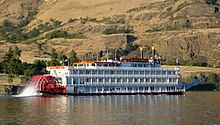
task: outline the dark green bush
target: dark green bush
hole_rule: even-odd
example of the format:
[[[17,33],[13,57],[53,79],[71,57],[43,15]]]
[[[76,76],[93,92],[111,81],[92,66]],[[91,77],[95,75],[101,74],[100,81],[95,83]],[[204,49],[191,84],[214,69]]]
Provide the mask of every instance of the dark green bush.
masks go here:
[[[130,29],[126,28],[117,29],[115,28],[109,28],[105,30],[104,29],[103,34],[109,35],[110,34],[126,33],[130,33],[132,31]]]
[[[49,39],[58,38],[64,38],[68,37],[68,33],[66,31],[56,30],[51,32],[47,34],[46,34],[45,38]]]
[[[187,64],[188,65],[197,66],[201,66],[205,67],[208,66],[207,59],[207,58],[202,56],[198,56],[190,60]]]

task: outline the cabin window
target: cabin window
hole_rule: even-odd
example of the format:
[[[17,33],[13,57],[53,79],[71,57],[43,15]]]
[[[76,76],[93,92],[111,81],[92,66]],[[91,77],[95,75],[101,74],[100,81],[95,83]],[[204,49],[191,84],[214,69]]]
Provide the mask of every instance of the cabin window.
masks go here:
[[[128,74],[133,74],[133,71],[129,71]]]
[[[86,74],[90,74],[91,72],[92,71],[88,70],[87,69]]]
[[[121,82],[121,78],[117,78],[117,82]]]
[[[111,78],[111,82],[115,82],[115,78]]]
[[[127,79],[125,78],[123,78],[123,82],[127,82]]]
[[[85,82],[88,82],[89,81],[87,77],[85,80]]]
[[[142,78],[141,77],[140,82],[144,82],[144,78]]]
[[[150,82],[150,79],[148,78],[146,78],[146,82]]]
[[[79,73],[80,74],[84,74],[84,71],[80,70]]]
[[[105,82],[109,82],[109,79],[107,78],[105,78]]]
[[[154,87],[150,87],[150,90],[154,90]]]
[[[133,79],[131,78],[129,78],[129,82],[133,82]]]
[[[127,71],[123,71],[123,74],[127,74]]]
[[[88,78],[88,82],[91,82],[91,78]]]
[[[102,88],[98,88],[98,91],[102,91]]]
[[[151,82],[155,82],[155,79],[153,78],[151,78]]]
[[[146,71],[146,74],[149,75],[150,73],[150,71]]]
[[[143,75],[144,73],[144,71],[140,71],[140,74]]]
[[[171,75],[171,71],[168,71],[167,74],[170,75]]]
[[[116,90],[120,90],[120,88],[116,88]]]
[[[82,84],[84,82],[83,78],[79,78],[79,84]]]
[[[128,87],[128,91],[129,89],[131,92],[132,88],[133,87]]]
[[[118,72],[117,70],[117,74],[121,74],[121,73],[120,69]]]
[[[101,70],[99,70],[99,74],[103,74],[103,71]]]
[[[93,66],[95,66],[94,62],[92,65]]]
[[[135,77],[134,82],[138,82],[138,79],[136,78]]]
[[[97,82],[97,80],[98,79],[94,78],[93,77],[92,82]]]
[[[161,82],[161,79],[159,78],[157,78],[157,82]]]
[[[143,89],[143,87],[139,87],[139,90],[142,91]]]
[[[154,74],[157,72],[153,71],[151,73],[152,75],[156,75]]]
[[[148,87],[145,87],[145,90],[148,90]]]
[[[161,74],[161,71],[156,71],[156,74],[159,75]]]
[[[92,70],[92,74],[97,74],[97,70]]]
[[[74,78],[76,79],[73,79],[73,84],[78,84],[78,78]]]
[[[137,75],[140,73],[138,71],[134,71],[134,74]]]
[[[99,82],[103,82],[103,78],[99,78]]]
[[[166,82],[166,78],[162,78],[162,82]]]
[[[107,71],[106,69],[105,74],[110,74],[112,72],[108,70]]]
[[[165,75],[166,73],[166,71],[162,71],[162,74]]]

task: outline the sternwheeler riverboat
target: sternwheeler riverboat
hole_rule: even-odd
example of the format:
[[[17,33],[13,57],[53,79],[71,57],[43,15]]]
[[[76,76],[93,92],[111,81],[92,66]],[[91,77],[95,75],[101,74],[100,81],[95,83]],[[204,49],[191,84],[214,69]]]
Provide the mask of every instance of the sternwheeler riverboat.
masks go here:
[[[152,58],[148,59],[143,59],[143,53],[141,58],[137,58],[114,60],[90,61],[83,60],[83,61],[76,62],[71,66],[55,66],[47,67],[47,69],[50,73],[49,75],[37,76],[33,76],[31,84],[35,83],[37,87],[37,91],[41,93],[54,94],[77,95],[92,95],[115,94],[181,94],[185,92],[186,88],[190,88],[192,86],[205,79],[204,77],[198,81],[190,83],[189,86],[185,86],[185,84],[181,81],[180,68],[165,68],[161,67],[161,59],[155,56],[155,50],[156,49],[152,48]]]

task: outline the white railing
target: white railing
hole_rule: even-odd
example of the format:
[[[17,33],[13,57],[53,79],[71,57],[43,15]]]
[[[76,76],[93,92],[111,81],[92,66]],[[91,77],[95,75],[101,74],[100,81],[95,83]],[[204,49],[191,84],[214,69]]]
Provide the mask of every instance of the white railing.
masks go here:
[[[165,71],[169,70],[172,71],[176,71],[180,70],[180,69],[176,67],[177,68],[169,68],[155,67],[104,67],[100,66],[88,67],[83,66],[81,67],[69,67],[69,69],[88,69],[86,70],[91,69],[97,69],[101,70],[99,69],[104,70],[158,70]]]
[[[116,78],[128,78],[126,77],[131,78],[179,78],[182,76],[178,75],[136,75],[132,74],[134,75],[130,74],[73,74],[69,76],[74,77],[101,77]]]

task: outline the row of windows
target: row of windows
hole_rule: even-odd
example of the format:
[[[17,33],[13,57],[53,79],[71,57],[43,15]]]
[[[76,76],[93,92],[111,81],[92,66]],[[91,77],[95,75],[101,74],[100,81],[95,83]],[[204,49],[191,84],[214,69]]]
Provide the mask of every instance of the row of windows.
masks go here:
[[[161,90],[159,89],[164,90],[166,90],[171,91],[169,90],[174,90],[177,88],[174,86],[161,87],[155,86],[147,86],[143,87],[99,87],[98,86],[97,91],[122,91],[120,90],[124,91],[128,90],[129,91],[144,91],[145,89],[145,91],[149,90],[153,91],[154,90]]]
[[[140,74],[142,75],[147,74],[151,75],[150,74],[164,75],[168,74],[166,75],[172,75],[177,74],[177,71],[155,71],[143,70],[139,71],[127,70],[104,70],[106,71],[102,70],[74,70],[69,72],[71,73],[69,74]]]
[[[112,83],[116,82],[120,83],[118,82],[178,82],[178,79],[174,78],[150,78],[152,79],[148,78],[69,78],[68,81],[69,84],[73,83],[74,84],[81,84],[95,82],[108,82],[106,83],[110,82]]]

